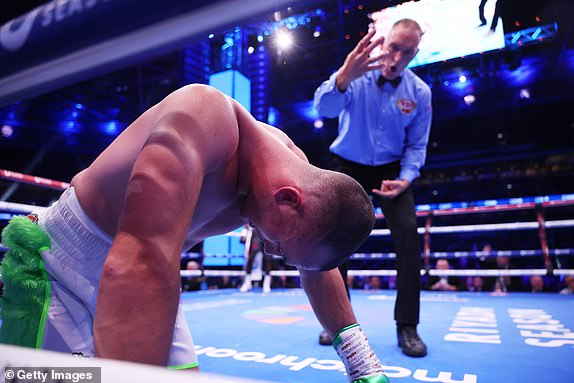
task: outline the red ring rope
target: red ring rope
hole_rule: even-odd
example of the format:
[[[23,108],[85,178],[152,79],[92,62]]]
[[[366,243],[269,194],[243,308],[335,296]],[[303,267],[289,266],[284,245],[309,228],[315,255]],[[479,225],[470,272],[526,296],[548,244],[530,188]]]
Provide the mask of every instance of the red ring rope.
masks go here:
[[[44,187],[57,190],[63,190],[67,189],[70,185],[69,183],[47,179],[42,177],[34,176],[8,170],[0,169],[0,179],[2,179]]]

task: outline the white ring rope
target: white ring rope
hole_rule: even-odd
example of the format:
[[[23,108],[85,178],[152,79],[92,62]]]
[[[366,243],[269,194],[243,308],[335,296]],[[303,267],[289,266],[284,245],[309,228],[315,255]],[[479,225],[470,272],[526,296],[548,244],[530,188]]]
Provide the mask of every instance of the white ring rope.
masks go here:
[[[431,226],[428,231],[432,234],[439,234],[459,232],[497,231],[510,230],[517,230],[538,229],[540,223],[536,222],[515,222],[513,223],[483,224],[469,225],[439,226]],[[557,228],[574,227],[574,219],[564,220],[545,221],[545,228]],[[371,235],[376,236],[385,236],[390,235],[390,229],[376,229],[371,232]],[[425,228],[423,227],[418,227],[418,234],[425,234]]]
[[[476,258],[505,256],[512,257],[518,257],[539,256],[543,254],[542,250],[528,250],[494,250],[489,252],[481,251],[460,251],[442,252],[438,251],[429,253],[431,258],[453,258],[476,257]],[[396,253],[392,252],[387,253],[356,253],[351,256],[351,260],[370,259],[396,259]],[[549,249],[549,254],[556,256],[567,256],[574,255],[574,248],[564,248],[562,249]]]
[[[430,270],[429,273],[432,276],[486,276],[490,277],[507,276],[526,276],[539,275],[543,276],[548,274],[547,269],[462,269],[458,270]],[[205,270],[181,270],[181,277],[198,277],[205,276],[209,277],[228,276],[241,276],[245,275],[245,270],[225,270],[207,269]],[[353,276],[397,276],[396,270],[352,270],[348,270],[348,275]],[[298,277],[300,273],[296,270],[273,270],[268,273],[275,277]],[[557,269],[553,271],[553,275],[574,275],[574,269]],[[426,273],[423,269],[421,275]]]
[[[2,201],[0,201],[0,212],[3,212],[19,214],[27,214],[33,211],[40,211],[46,209],[46,207],[40,206],[22,204]]]

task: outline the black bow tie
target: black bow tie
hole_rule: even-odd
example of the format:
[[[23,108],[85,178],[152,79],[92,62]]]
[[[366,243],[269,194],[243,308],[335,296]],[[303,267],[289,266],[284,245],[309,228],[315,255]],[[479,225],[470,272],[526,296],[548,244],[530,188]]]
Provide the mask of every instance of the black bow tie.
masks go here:
[[[402,78],[401,76],[397,76],[395,79],[391,80],[386,79],[386,78],[381,75],[380,75],[377,80],[377,84],[380,88],[381,87],[386,83],[388,82],[389,83],[395,88],[397,88],[401,82]]]

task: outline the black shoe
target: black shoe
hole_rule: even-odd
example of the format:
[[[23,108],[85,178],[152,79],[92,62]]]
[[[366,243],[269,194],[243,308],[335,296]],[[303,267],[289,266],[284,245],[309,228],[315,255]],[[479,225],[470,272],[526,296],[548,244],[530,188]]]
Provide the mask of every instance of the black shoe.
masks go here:
[[[333,344],[333,342],[331,338],[325,330],[324,330],[320,333],[319,338],[319,344],[322,345],[329,346]]]
[[[427,355],[427,347],[419,336],[415,326],[402,326],[397,328],[397,333],[398,345],[402,350],[402,352],[406,355],[414,357],[423,357]]]

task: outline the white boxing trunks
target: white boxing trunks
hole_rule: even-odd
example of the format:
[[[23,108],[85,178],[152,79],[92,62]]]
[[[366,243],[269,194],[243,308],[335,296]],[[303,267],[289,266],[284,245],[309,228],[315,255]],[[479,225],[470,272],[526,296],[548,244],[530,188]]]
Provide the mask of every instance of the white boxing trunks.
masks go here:
[[[88,357],[94,357],[93,327],[99,282],[103,265],[112,243],[112,239],[94,224],[81,208],[73,187],[69,188],[62,195],[57,202],[50,207],[38,213],[38,225],[49,235],[52,249],[41,252],[50,287],[46,299],[50,301],[44,303],[47,310],[42,317],[46,321],[40,324],[37,346],[44,349],[70,353],[79,353]],[[177,315],[168,362],[168,368],[180,369],[197,367],[197,359],[191,335],[180,306]],[[142,308],[143,316],[146,308]]]

